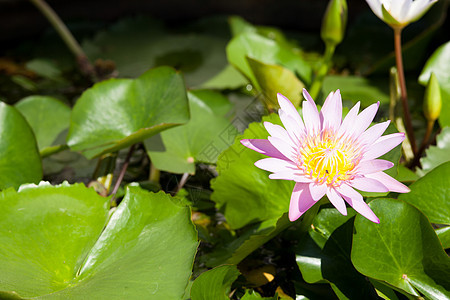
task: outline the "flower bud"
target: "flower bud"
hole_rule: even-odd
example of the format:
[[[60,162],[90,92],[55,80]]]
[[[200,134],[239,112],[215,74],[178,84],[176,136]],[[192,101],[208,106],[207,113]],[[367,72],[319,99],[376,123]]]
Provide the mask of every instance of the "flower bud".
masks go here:
[[[440,88],[439,83],[434,73],[431,73],[431,75],[427,85],[424,97],[424,106],[423,106],[425,118],[429,121],[435,121],[439,116],[441,111],[442,103]]]
[[[335,46],[341,42],[344,36],[346,26],[347,18],[347,5],[346,0],[330,0],[326,11],[323,19],[321,31],[321,37],[324,42]]]

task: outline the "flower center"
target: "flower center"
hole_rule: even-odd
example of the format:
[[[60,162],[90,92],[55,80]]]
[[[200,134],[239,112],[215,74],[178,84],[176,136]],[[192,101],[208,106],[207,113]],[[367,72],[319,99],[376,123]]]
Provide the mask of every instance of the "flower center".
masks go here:
[[[298,152],[299,168],[308,176],[320,184],[326,183],[328,185],[338,186],[344,181],[352,179],[355,167],[359,162],[361,158],[359,148],[352,139],[336,137],[334,132],[325,131],[315,136],[310,136],[306,138],[304,142],[300,147]]]

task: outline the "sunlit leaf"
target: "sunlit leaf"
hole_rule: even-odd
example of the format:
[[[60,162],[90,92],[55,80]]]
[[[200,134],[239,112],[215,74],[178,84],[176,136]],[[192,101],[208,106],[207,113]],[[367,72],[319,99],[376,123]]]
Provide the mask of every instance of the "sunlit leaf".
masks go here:
[[[52,145],[55,141],[55,140],[61,132],[69,127],[71,109],[66,105],[60,101],[52,97],[46,96],[30,96],[18,102],[15,106],[22,114],[30,125],[34,133],[40,150]]]
[[[419,296],[419,292],[431,299],[448,299],[450,295],[450,259],[444,251],[435,232],[426,217],[417,209],[403,201],[391,199],[375,199],[368,204],[380,220],[380,225],[371,222],[360,215],[356,216],[351,258],[356,269],[363,274],[378,280],[382,280],[412,295]]]
[[[114,299],[180,299],[183,295],[190,276],[197,245],[196,232],[191,222],[189,208],[179,206],[173,203],[168,195],[161,193],[156,194],[147,192],[135,187],[129,187],[124,199],[108,219],[109,199],[97,195],[93,189],[88,189],[81,185],[64,185],[55,187],[46,185],[36,187],[27,187],[18,192],[7,190],[2,193],[0,200],[2,218],[0,240],[4,246],[0,250],[0,289],[7,292],[12,291],[25,298],[35,297],[49,299],[78,299],[82,298],[99,299],[103,298]]]
[[[410,186],[411,192],[399,195],[399,199],[407,202],[413,205],[423,212],[429,219],[431,223],[446,224],[450,225],[450,175],[450,162],[447,162],[435,168]]]
[[[445,127],[439,134],[436,139],[436,146],[430,146],[425,152],[425,157],[421,158],[420,160],[422,168],[417,170],[418,174],[423,175],[427,173],[436,167],[450,160],[450,127]]]
[[[352,209],[349,209],[349,213],[346,217],[341,214],[334,208],[322,208],[314,220],[309,231],[309,236],[306,236],[299,241],[295,251],[297,264],[305,281],[309,283],[326,282],[330,283],[334,291],[338,294],[340,299],[377,299],[374,288],[366,281],[365,277],[354,268],[351,262],[350,255],[352,242],[353,220],[355,213]]]
[[[224,115],[231,109],[231,104],[227,98],[218,93],[206,90],[200,90],[198,91],[193,91],[188,94],[191,118],[187,124],[167,130],[161,133],[164,149],[157,150],[158,145],[153,145],[154,139],[149,139],[145,141],[146,148],[151,159],[156,168],[174,173],[195,173],[195,164],[200,162],[207,163],[215,163],[219,154],[231,144],[238,133],[236,129]]]
[[[267,107],[274,108],[278,107],[277,94],[280,93],[289,99],[294,105],[298,107],[302,99],[302,91],[305,86],[295,75],[293,72],[286,68],[276,65],[266,64],[257,60],[247,57],[247,61],[254,75],[262,93]]]
[[[273,219],[277,219],[284,213],[288,211],[290,198],[294,184],[294,181],[276,180],[272,180],[268,178],[269,173],[254,166],[254,163],[258,160],[267,157],[259,153],[244,147],[240,142],[241,139],[252,138],[267,139],[268,133],[261,123],[252,123],[242,136],[238,136],[233,145],[226,150],[220,155],[217,163],[218,177],[213,180],[211,184],[214,191],[211,198],[216,203],[217,207],[224,210],[225,217],[232,228],[236,229],[252,223]],[[281,125],[278,115],[274,114],[263,119]]]
[[[42,166],[35,138],[31,128],[23,116],[19,113],[17,109],[0,101],[0,189],[11,187],[17,188],[24,183],[37,183],[42,177]]]
[[[229,296],[231,285],[237,278],[240,273],[235,265],[222,265],[201,274],[194,282],[191,289],[191,299],[194,300],[212,300],[210,299],[225,300],[230,299]]]
[[[142,141],[161,131],[187,122],[189,118],[188,103],[182,76],[169,67],[159,67],[148,71],[135,80],[127,79],[112,79],[98,83],[84,92],[73,108],[67,142],[73,151],[81,151],[86,157],[91,158],[107,153],[116,151]]]

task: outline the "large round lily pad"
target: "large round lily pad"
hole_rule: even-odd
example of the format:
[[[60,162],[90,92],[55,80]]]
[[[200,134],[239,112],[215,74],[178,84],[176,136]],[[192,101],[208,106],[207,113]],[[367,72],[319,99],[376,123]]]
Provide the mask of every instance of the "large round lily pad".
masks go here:
[[[129,187],[125,197],[108,220],[109,199],[97,195],[93,189],[87,189],[82,184],[74,185],[51,186],[45,185],[22,188],[19,192],[9,189],[0,193],[0,241],[2,245],[0,254],[0,295],[41,299],[179,299],[183,296],[190,276],[197,245],[196,231],[191,221],[189,208],[179,206],[173,203],[168,195],[161,192],[157,194],[147,192],[137,187]]]
[[[107,153],[119,150],[146,139],[165,129],[185,123],[189,120],[189,112],[187,96],[182,76],[173,69],[168,67],[159,67],[148,71],[136,79],[112,79],[97,84],[84,92],[73,108],[67,142],[72,150],[81,151],[86,157],[91,158]]]

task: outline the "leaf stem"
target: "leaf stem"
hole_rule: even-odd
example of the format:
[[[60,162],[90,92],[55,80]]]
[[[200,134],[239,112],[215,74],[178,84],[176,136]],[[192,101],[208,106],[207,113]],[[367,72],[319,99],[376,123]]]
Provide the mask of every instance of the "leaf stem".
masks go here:
[[[41,12],[47,19],[52,25],[57,32],[70,50],[75,56],[81,71],[92,79],[96,78],[95,70],[88,58],[79,44],[63,22],[52,8],[43,0],[30,0]]]
[[[398,77],[400,85],[402,105],[403,109],[405,122],[406,131],[409,140],[411,144],[412,149],[414,153],[417,153],[417,148],[413,130],[411,117],[407,100],[407,92],[404,72],[402,55],[401,34],[402,28],[394,28],[394,35],[395,53],[397,69],[398,73]]]
[[[118,177],[116,181],[113,189],[111,193],[112,197],[110,201],[110,203],[114,203],[116,194],[124,177],[125,173],[127,169],[132,155],[136,147],[136,144],[133,144],[130,148],[128,152],[125,160],[123,164],[120,172]]]
[[[149,176],[149,180],[152,181],[159,183],[160,179],[160,170],[155,167],[153,163],[151,163],[150,166]]]
[[[323,81],[325,77],[328,73],[330,65],[335,49],[335,45],[330,43],[326,43],[325,50],[325,51],[322,62],[312,83],[309,92],[312,98],[316,99],[319,94],[322,87]]]
[[[181,178],[180,181],[177,186],[173,194],[174,196],[180,191],[187,181],[189,176],[189,173],[184,173]]]

